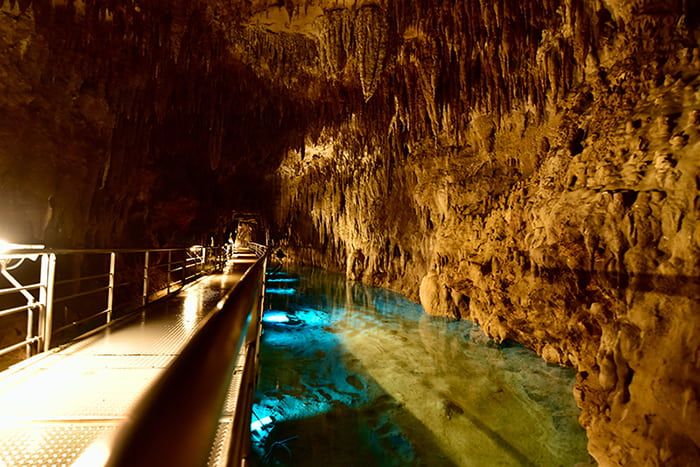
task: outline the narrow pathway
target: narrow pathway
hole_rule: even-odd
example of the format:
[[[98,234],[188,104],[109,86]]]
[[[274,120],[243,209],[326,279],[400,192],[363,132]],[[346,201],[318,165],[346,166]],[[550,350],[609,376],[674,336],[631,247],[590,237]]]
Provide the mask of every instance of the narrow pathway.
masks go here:
[[[157,377],[178,354],[193,334],[200,322],[238,281],[243,273],[255,260],[253,255],[245,255],[230,263],[226,273],[206,276],[189,285],[173,297],[154,303],[135,316],[61,350],[41,355],[0,374],[0,465],[69,465],[77,461],[85,465],[94,465],[109,454],[109,442],[116,429],[128,416],[135,404]],[[227,404],[226,413],[233,409]]]

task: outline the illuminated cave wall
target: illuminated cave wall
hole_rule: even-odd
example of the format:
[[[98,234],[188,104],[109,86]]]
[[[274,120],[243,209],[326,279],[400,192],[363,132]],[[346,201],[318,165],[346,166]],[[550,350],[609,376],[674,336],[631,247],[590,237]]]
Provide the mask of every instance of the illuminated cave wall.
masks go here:
[[[699,3],[689,0],[427,0],[147,1],[0,0],[0,237],[65,246],[172,244],[217,230],[232,209],[266,209],[273,232],[294,259],[347,271],[351,278],[390,287],[422,302],[429,313],[473,319],[494,339],[514,339],[536,350],[548,361],[574,366],[578,371],[577,397],[592,454],[603,465],[688,465],[698,461],[700,405],[699,229],[700,90]]]
[[[429,313],[475,320],[495,340],[513,339],[530,347],[549,362],[570,365],[578,370],[575,395],[593,456],[603,465],[689,465],[699,460],[700,375],[700,226],[696,220],[700,209],[700,54],[697,24],[698,7],[682,2],[625,2],[471,1],[455,3],[437,2],[388,2],[388,6],[339,9],[327,12],[318,51],[327,75],[361,90],[365,103],[348,105],[349,119],[308,139],[304,149],[289,151],[279,171],[280,202],[276,211],[277,225],[295,259],[346,271],[350,278],[397,289],[420,301]]]

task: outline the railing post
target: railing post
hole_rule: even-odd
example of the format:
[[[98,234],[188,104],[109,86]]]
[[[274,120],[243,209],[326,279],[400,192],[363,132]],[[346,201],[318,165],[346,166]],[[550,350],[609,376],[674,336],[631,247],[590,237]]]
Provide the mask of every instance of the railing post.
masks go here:
[[[167,294],[170,294],[171,284],[171,276],[172,256],[172,251],[168,251],[168,257],[166,269],[167,271]]]
[[[142,306],[145,306],[148,302],[148,282],[149,278],[148,274],[149,266],[149,251],[145,251],[144,272],[143,286],[142,301]]]
[[[41,272],[41,277],[40,300],[42,311],[40,317],[40,326],[39,331],[42,335],[43,352],[50,350],[51,342],[53,323],[53,305],[56,259],[56,255],[53,253],[42,255]]]
[[[110,256],[109,279],[108,287],[107,314],[106,322],[110,324],[112,317],[114,295],[115,272],[116,260],[116,253],[111,251]]]
[[[39,299],[40,309],[38,327],[38,332],[39,342],[37,347],[39,351],[43,351],[43,346],[46,338],[45,334],[46,326],[46,310],[47,306],[46,302],[47,294],[48,271],[49,259],[47,254],[41,255],[40,270],[40,278]]]
[[[182,278],[181,287],[182,289],[185,285],[187,280],[187,275],[188,257],[187,250],[183,251],[182,270]]]
[[[28,341],[33,338],[33,318],[34,314],[33,312],[33,308],[27,308],[27,333],[26,340]],[[26,357],[28,358],[32,356],[32,342],[30,342],[25,346],[26,350]]]

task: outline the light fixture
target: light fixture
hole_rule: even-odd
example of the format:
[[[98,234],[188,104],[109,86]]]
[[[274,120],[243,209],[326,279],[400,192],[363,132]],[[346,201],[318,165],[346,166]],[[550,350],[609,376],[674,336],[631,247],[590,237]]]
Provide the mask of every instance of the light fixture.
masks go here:
[[[9,242],[3,239],[0,239],[0,254],[8,252],[14,250],[26,250],[30,249],[33,250],[44,249],[46,245],[40,244],[20,244]]]
[[[0,267],[4,271],[3,274],[7,271],[15,269],[21,266],[23,262],[27,259],[32,261],[36,261],[39,255],[35,254],[8,255],[3,256],[16,250],[40,250],[45,248],[45,245],[35,244],[18,244],[7,241],[3,239],[0,239]]]
[[[260,430],[265,426],[273,422],[273,419],[269,416],[267,416],[255,421],[251,423],[251,431],[255,432]]]
[[[288,315],[284,312],[265,311],[263,315],[263,322],[268,323],[289,323],[290,320]]]

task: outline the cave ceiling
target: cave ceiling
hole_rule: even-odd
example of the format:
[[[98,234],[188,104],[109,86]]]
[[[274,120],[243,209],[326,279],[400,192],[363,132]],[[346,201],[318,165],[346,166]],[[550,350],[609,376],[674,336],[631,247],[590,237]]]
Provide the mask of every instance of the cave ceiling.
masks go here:
[[[306,142],[324,139],[359,154],[371,147],[406,153],[416,146],[436,143],[459,148],[462,128],[476,127],[484,115],[490,121],[516,109],[532,120],[557,104],[585,75],[603,74],[620,61],[659,61],[677,41],[692,38],[699,8],[686,1],[485,1],[447,2],[439,0],[329,1],[137,1],[0,0],[0,31],[4,52],[0,57],[0,153],[6,217],[24,225],[8,230],[16,237],[67,244],[102,244],[122,236],[158,243],[170,240],[168,234],[147,237],[155,232],[205,230],[216,224],[220,215],[238,207],[257,209],[271,202],[266,177],[276,169],[287,150],[297,148],[303,154]],[[38,187],[30,181],[38,173],[44,180]],[[673,28],[664,27],[670,20],[679,23]]]

